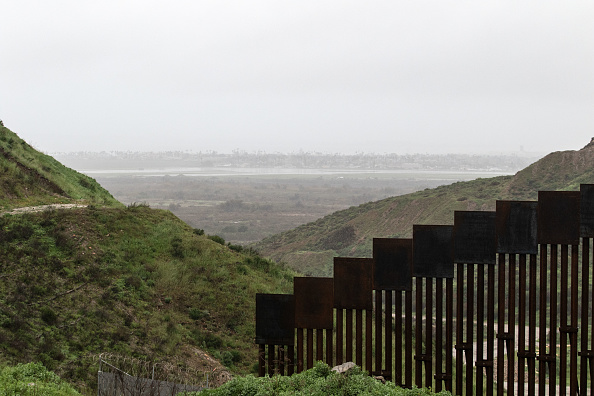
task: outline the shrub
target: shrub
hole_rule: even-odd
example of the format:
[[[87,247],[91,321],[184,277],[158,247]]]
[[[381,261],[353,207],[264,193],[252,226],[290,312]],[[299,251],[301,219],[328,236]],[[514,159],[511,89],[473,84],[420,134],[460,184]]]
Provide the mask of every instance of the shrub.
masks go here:
[[[49,371],[40,363],[29,363],[25,364],[19,364],[13,367],[7,367],[0,370],[0,395],[18,395],[31,396],[35,395],[54,396],[71,396],[80,395],[77,391],[51,371]]]
[[[217,235],[209,235],[208,238],[209,239],[222,245],[225,245],[225,239]]]
[[[222,353],[222,362],[225,366],[230,367],[237,363],[241,360],[241,357],[238,351],[232,350],[234,351],[226,351]]]
[[[218,388],[197,393],[189,393],[185,395],[210,395],[214,396],[249,395],[280,395],[285,396],[296,394],[314,396],[338,395],[343,396],[358,395],[417,396],[434,394],[429,389],[402,389],[390,382],[383,384],[357,368],[352,369],[343,374],[339,374],[331,371],[329,366],[319,361],[312,369],[290,376],[280,376],[255,378],[252,374],[245,377],[237,377]],[[438,395],[452,395],[448,392],[442,392]],[[226,352],[221,355],[224,360]]]
[[[57,319],[57,315],[56,314],[51,308],[47,307],[42,307],[40,311],[41,317],[41,319],[45,322],[50,325],[55,323]]]
[[[203,318],[209,316],[209,312],[205,310],[204,311],[198,308],[191,308],[189,311],[189,315],[191,319],[196,320],[202,319]]]
[[[172,256],[179,259],[183,259],[185,256],[184,250],[182,244],[182,239],[179,237],[174,237],[171,241],[171,252]]]
[[[236,245],[229,243],[228,246],[231,250],[233,250],[237,252],[242,252],[243,250],[243,246],[239,245]]]

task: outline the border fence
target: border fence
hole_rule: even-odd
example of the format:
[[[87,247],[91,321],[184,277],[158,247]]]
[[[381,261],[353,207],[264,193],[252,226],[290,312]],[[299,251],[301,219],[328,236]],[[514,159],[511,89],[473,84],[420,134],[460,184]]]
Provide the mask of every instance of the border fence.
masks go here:
[[[174,396],[181,392],[188,392],[199,391],[209,387],[209,382],[216,379],[216,373],[197,371],[189,371],[168,363],[154,363],[108,354],[101,354],[99,358],[98,383],[98,396]]]
[[[274,374],[288,375],[313,367],[314,361],[321,360],[332,366],[352,361],[373,375],[382,376],[403,387],[431,387],[434,391],[448,390],[457,395],[548,395],[594,395],[593,288],[594,184],[582,184],[579,191],[539,191],[537,201],[496,201],[496,211],[455,211],[453,225],[413,225],[413,239],[374,238],[372,258],[334,258],[334,278],[295,277],[293,295],[258,294],[256,298],[256,342],[259,346],[259,375]]]

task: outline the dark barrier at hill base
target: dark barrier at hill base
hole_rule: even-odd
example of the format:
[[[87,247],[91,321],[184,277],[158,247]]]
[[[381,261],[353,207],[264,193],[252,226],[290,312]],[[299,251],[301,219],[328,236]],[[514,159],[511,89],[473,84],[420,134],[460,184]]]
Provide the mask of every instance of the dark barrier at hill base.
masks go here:
[[[334,258],[334,278],[294,278],[294,295],[258,294],[256,310],[256,342],[259,346],[259,374],[289,374],[313,367],[314,360],[322,360],[331,366],[352,360],[373,375],[380,375],[403,387],[429,387],[437,391],[445,389],[457,394],[539,395],[594,394],[593,288],[594,185],[584,183],[578,191],[539,191],[537,201],[496,201],[496,212],[456,211],[453,225],[413,225],[413,239],[379,238],[373,240],[373,258]]]

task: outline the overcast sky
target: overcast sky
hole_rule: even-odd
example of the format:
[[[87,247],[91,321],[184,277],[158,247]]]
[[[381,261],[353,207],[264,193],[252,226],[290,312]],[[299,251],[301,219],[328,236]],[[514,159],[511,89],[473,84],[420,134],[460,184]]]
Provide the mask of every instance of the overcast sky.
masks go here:
[[[43,152],[122,150],[147,151],[177,150],[230,152],[236,150],[275,152],[310,151],[332,153],[480,153],[520,151],[543,152],[582,148],[594,135],[594,1],[426,1],[422,0],[356,1],[335,0],[261,1],[45,0],[1,0],[0,5],[0,117],[6,126]]]

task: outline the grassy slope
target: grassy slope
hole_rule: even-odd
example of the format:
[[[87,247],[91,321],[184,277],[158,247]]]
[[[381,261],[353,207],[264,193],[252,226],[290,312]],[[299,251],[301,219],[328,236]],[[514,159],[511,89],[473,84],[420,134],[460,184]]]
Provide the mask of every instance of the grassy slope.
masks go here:
[[[0,215],[0,366],[22,362],[40,361],[47,367],[74,384],[85,394],[95,392],[98,353],[107,353],[150,361],[181,364],[192,370],[221,368],[219,363],[203,354],[203,350],[224,363],[235,373],[252,372],[257,361],[257,349],[253,342],[255,322],[255,293],[291,293],[294,273],[250,252],[237,252],[196,232],[168,211],[154,210],[142,205],[125,207],[115,200],[92,179],[64,167],[50,157],[38,153],[6,128],[0,130],[0,187],[0,210],[28,205],[89,202],[90,207],[14,215]]]
[[[7,128],[0,126],[0,210],[26,206],[49,204],[74,203],[81,203],[114,206],[122,205],[115,199],[93,179],[64,166],[50,156],[45,155],[37,151]]]
[[[91,384],[96,380],[96,368],[90,368],[93,354],[108,352],[154,361],[183,361],[196,369],[204,363],[195,359],[200,347],[227,363],[235,372],[250,372],[257,361],[257,352],[253,342],[256,292],[291,292],[293,273],[258,257],[239,253],[199,235],[169,212],[140,207],[125,208],[91,208],[49,211],[31,214],[0,217],[0,332],[0,363],[40,361],[66,379]]]
[[[463,182],[364,204],[334,213],[316,221],[268,238],[253,246],[264,255],[285,263],[300,272],[314,275],[331,276],[333,256],[370,257],[372,248],[372,238],[377,237],[411,237],[413,224],[452,224],[454,210],[494,210],[496,200],[536,200],[538,190],[578,190],[580,183],[594,183],[594,147],[591,143],[581,150],[552,153],[513,176],[507,176]]]

